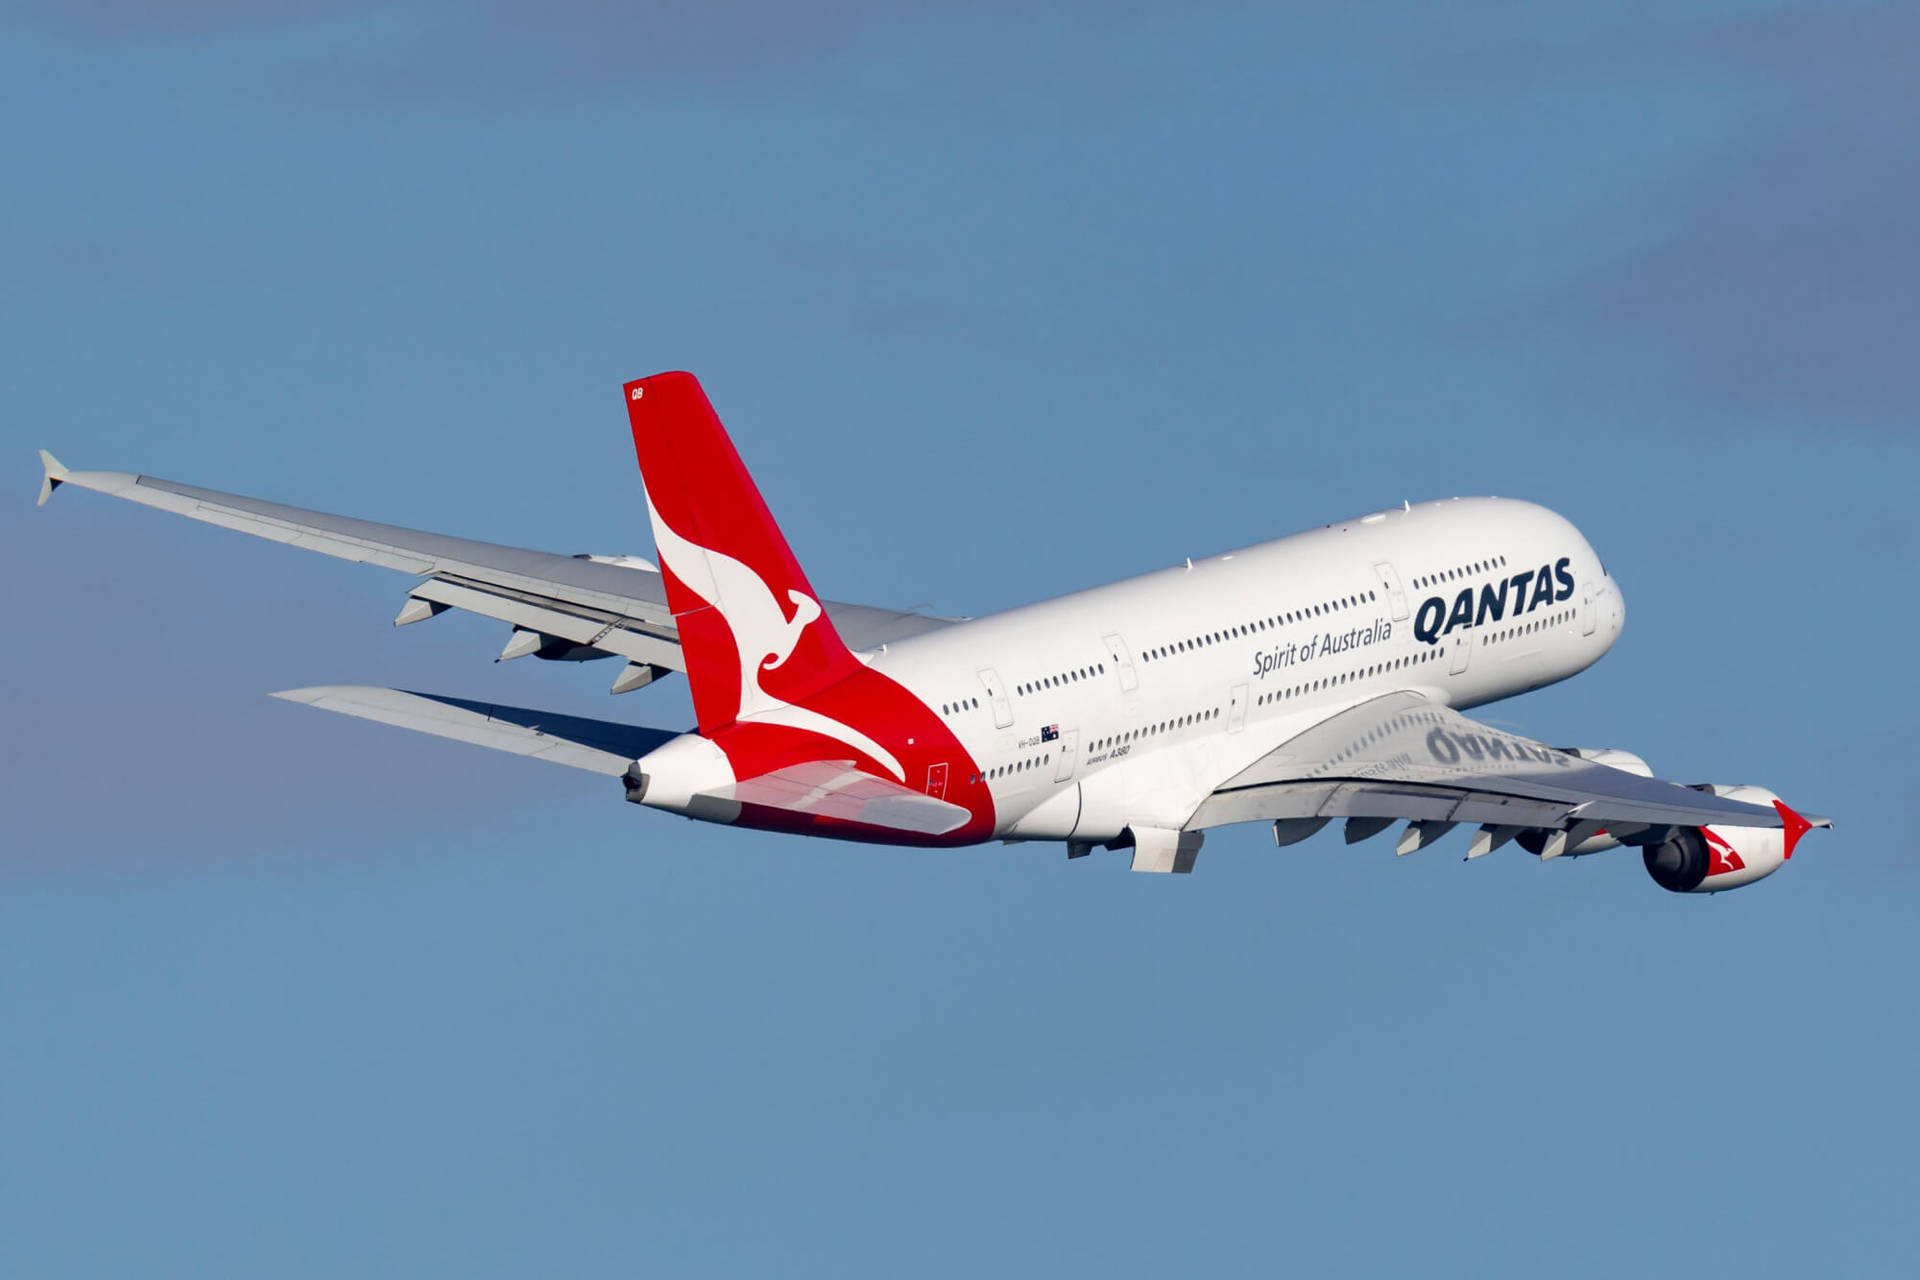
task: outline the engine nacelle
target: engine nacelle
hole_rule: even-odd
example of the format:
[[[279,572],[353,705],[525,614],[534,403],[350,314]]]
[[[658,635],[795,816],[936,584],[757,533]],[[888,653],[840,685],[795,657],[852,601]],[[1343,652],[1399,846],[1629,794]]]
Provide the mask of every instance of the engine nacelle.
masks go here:
[[[1651,767],[1639,756],[1622,748],[1563,748],[1557,750],[1580,759],[1644,777],[1653,777]],[[1602,831],[1579,842],[1565,850],[1565,856],[1578,857],[1618,847],[1623,842],[1610,833]],[[1516,839],[1521,847],[1537,856],[1543,852],[1549,833],[1543,830],[1522,832]]]
[[[1807,822],[1782,806],[1785,828],[1762,828],[1720,825],[1676,828],[1667,842],[1643,848],[1643,859],[1649,875],[1663,888],[1680,893],[1713,893],[1750,884],[1774,872],[1789,859],[1800,836],[1809,828]],[[1771,791],[1757,786],[1709,784],[1695,788],[1724,798],[1765,806],[1774,806],[1779,797]]]
[[[1653,777],[1651,767],[1637,754],[1619,748],[1557,748],[1563,753],[1587,761],[1645,777]]]

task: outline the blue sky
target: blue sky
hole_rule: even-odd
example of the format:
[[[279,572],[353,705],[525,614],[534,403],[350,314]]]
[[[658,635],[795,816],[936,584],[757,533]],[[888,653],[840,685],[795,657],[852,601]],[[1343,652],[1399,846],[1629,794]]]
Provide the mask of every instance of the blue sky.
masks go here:
[[[1897,805],[1911,793],[1916,462],[1920,14],[1887,4],[1419,5],[766,4],[347,5],[0,5],[3,437],[16,500],[0,506],[5,838],[0,871],[0,1272],[23,1275],[1263,1273],[1912,1274],[1915,859]],[[626,806],[604,780],[313,713],[264,695],[315,682],[393,684],[679,727],[689,716],[679,684],[608,699],[602,666],[491,662],[502,628],[462,616],[393,631],[405,581],[74,492],[36,512],[33,452],[560,552],[649,550],[619,382],[677,366],[700,373],[818,588],[835,597],[974,615],[1413,498],[1487,492],[1543,500],[1581,525],[1626,590],[1628,631],[1591,673],[1481,714],[1553,742],[1631,747],[1675,779],[1761,782],[1841,823],[1763,885],[1707,901],[1663,894],[1629,855],[1542,865],[1515,850],[1464,866],[1462,836],[1409,859],[1328,837],[1276,851],[1258,826],[1219,832],[1178,883],[1021,846],[933,854],[806,843],[688,824]]]

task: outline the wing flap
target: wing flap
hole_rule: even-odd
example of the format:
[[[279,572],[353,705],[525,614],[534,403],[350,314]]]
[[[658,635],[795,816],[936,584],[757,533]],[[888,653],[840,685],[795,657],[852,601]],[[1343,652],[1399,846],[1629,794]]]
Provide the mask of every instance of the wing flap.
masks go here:
[[[1276,819],[1360,817],[1535,827],[1556,827],[1567,820],[1572,805],[1452,788],[1364,781],[1338,782],[1275,782],[1218,790],[1203,803],[1188,824],[1189,829]]]
[[[655,626],[590,608],[440,576],[413,587],[409,594],[414,598],[505,621],[524,630],[538,632],[627,657],[633,661],[684,672],[685,662],[676,631],[669,627]]]

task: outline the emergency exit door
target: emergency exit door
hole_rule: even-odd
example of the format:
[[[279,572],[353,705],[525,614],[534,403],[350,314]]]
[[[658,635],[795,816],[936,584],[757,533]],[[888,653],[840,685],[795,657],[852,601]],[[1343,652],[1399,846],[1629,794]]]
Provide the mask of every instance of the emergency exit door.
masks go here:
[[[1014,719],[1006,686],[994,668],[980,669],[977,674],[988,696],[994,723],[997,728],[1009,728],[1013,723]]]
[[[1079,730],[1065,730],[1057,743],[1057,759],[1054,780],[1061,783],[1071,780],[1077,764]]]
[[[1128,648],[1124,640],[1119,635],[1107,635],[1103,640],[1118,677],[1121,689],[1125,692],[1132,692],[1138,690],[1138,676]]]
[[[1409,615],[1407,596],[1395,567],[1389,562],[1382,561],[1375,564],[1373,568],[1393,620],[1405,620]]]

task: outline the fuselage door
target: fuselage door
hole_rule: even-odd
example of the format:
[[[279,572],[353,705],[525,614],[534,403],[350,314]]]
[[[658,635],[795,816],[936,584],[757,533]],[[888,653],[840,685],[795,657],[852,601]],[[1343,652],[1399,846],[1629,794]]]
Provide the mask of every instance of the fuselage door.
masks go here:
[[[1245,727],[1249,690],[1249,685],[1244,683],[1231,687],[1226,730],[1230,733],[1238,733]]]
[[[1380,583],[1393,620],[1405,620],[1409,615],[1407,596],[1395,567],[1390,562],[1382,561],[1373,566],[1376,577]]]
[[[1057,759],[1054,780],[1063,783],[1071,780],[1076,767],[1078,748],[1078,730],[1065,730],[1061,734],[1056,746],[1057,750]]]
[[[1454,637],[1451,650],[1450,673],[1456,675],[1464,673],[1468,668],[1475,639],[1473,628],[1460,630]]]
[[[1004,729],[1012,726],[1014,719],[1006,686],[994,668],[981,669],[977,673],[988,695],[995,726]]]
[[[1582,630],[1583,635],[1590,636],[1594,635],[1597,629],[1598,621],[1597,611],[1592,593],[1589,589],[1584,595],[1581,612]]]
[[[1132,692],[1138,690],[1138,678],[1130,653],[1123,639],[1116,635],[1108,635],[1103,639],[1123,691]]]
[[[935,799],[945,799],[948,776],[948,765],[945,761],[928,766],[926,794]]]

